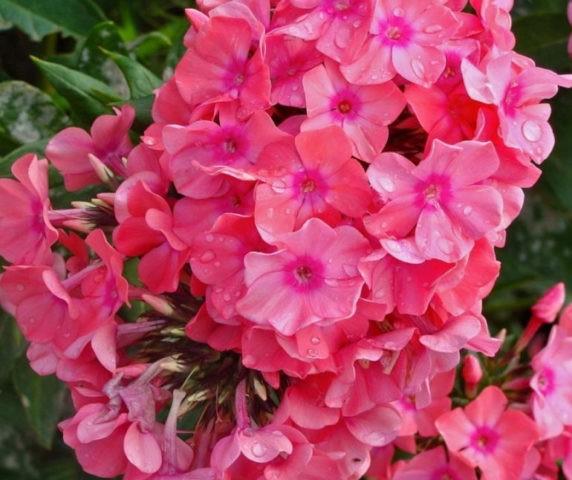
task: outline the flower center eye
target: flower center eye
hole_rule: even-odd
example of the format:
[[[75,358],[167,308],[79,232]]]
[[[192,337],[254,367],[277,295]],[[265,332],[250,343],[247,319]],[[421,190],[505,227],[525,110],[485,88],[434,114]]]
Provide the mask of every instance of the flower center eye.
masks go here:
[[[245,76],[242,74],[240,74],[235,77],[235,85],[239,86],[242,85],[245,79]]]
[[[424,194],[427,200],[430,201],[435,199],[438,197],[439,191],[436,185],[432,184],[425,189]]]
[[[302,265],[298,267],[297,267],[295,271],[295,275],[298,281],[300,282],[304,282],[304,283],[309,281],[313,275],[311,268],[306,265]]]
[[[399,27],[393,26],[386,31],[386,35],[388,39],[395,40],[399,40],[401,37],[401,31]]]
[[[352,107],[350,102],[346,100],[342,100],[338,105],[338,111],[343,114],[346,114],[352,110]]]
[[[313,192],[316,188],[315,182],[314,181],[310,179],[306,179],[301,185],[301,189],[303,193],[309,193]]]
[[[343,11],[348,9],[349,7],[349,2],[343,1],[338,1],[334,3],[334,8],[338,11]]]
[[[224,141],[224,150],[228,153],[235,153],[237,148],[236,142],[232,139],[231,139]]]

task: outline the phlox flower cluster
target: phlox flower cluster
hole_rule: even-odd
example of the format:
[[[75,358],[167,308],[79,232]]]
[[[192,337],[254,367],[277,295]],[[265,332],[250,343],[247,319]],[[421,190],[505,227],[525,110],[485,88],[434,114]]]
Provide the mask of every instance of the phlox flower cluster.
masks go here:
[[[135,144],[129,134],[136,111],[128,104],[96,119],[89,132],[74,127],[63,130],[48,143],[44,160],[27,154],[13,165],[14,179],[0,179],[0,255],[10,263],[0,277],[0,300],[30,343],[26,356],[39,375],[55,374],[70,388],[75,414],[59,424],[66,443],[73,448],[84,470],[103,478],[123,475],[126,480],[351,479],[557,479],[557,460],[572,479],[572,310],[567,309],[543,346],[527,347],[542,325],[554,322],[565,296],[560,284],[538,302],[524,336],[497,356],[503,340],[490,335],[481,302],[491,290],[500,270],[494,248],[504,246],[506,229],[523,208],[523,189],[534,185],[554,144],[546,100],[572,79],[536,66],[532,60],[514,52],[508,0],[202,0],[186,13],[191,25],[184,39],[186,50],[170,79],[156,92],[152,122]],[[48,194],[48,164],[61,173],[67,190],[81,195],[86,187],[98,192],[90,202],[77,201],[67,210],[54,209]]]

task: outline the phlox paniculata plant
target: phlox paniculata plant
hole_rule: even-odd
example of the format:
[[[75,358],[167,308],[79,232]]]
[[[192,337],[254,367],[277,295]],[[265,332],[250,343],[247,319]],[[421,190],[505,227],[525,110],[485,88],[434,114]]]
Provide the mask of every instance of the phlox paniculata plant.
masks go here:
[[[44,160],[28,154],[13,163],[14,179],[0,179],[0,254],[10,263],[0,277],[0,299],[29,342],[27,355],[33,369],[41,375],[54,374],[69,386],[75,413],[58,426],[86,472],[104,478],[122,475],[126,480],[327,479],[556,479],[560,469],[572,479],[572,362],[572,312],[567,308],[543,345],[530,342],[541,326],[554,322],[564,301],[564,286],[556,285],[535,305],[530,323],[519,341],[498,353],[504,338],[491,336],[481,308],[500,271],[494,248],[504,246],[506,230],[522,209],[525,188],[533,186],[554,143],[546,102],[561,86],[572,87],[572,78],[536,66],[532,60],[515,52],[510,17],[511,1],[464,0],[203,0],[186,12],[191,26],[184,38],[185,52],[170,78],[154,93],[153,122],[135,143],[129,135],[136,111],[128,104],[96,119],[89,132],[71,126],[48,142]],[[100,193],[90,202],[75,202],[66,210],[54,209],[48,194],[48,161],[62,176],[70,193],[97,185]]]

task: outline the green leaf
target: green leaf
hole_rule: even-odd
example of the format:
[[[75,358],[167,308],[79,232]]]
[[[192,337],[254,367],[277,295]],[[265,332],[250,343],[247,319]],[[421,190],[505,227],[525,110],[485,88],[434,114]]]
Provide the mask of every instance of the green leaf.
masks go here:
[[[152,94],[153,90],[161,85],[162,81],[149,70],[138,62],[124,55],[123,55],[103,49],[104,53],[108,55],[117,65],[124,75],[130,90],[132,100],[148,96]]]
[[[0,451],[2,454],[0,457],[0,477],[3,480],[35,480],[40,478],[37,472],[32,465],[32,456],[26,445],[25,438],[22,432],[8,425],[2,425],[0,432]]]
[[[26,344],[14,320],[4,313],[0,313],[0,344],[2,347],[0,350],[0,382],[4,381],[9,375],[16,360],[22,353]]]
[[[39,444],[47,449],[51,447],[56,427],[62,412],[65,386],[53,376],[42,377],[37,374],[31,369],[26,358],[19,359],[13,372],[13,381],[25,411],[28,423],[34,432]]]
[[[32,143],[44,138],[51,136],[69,124],[69,119],[58,109],[49,96],[40,90],[22,81],[8,81],[0,83],[0,140],[5,141],[10,141],[17,145]]]
[[[566,11],[567,2],[568,0],[516,0],[512,12],[513,17],[517,18],[521,16],[530,15],[534,13],[561,13]]]
[[[135,52],[138,58],[144,59],[172,47],[172,42],[167,36],[160,32],[154,31],[140,36],[130,43],[129,48]]]
[[[39,67],[56,90],[68,101],[72,108],[70,115],[78,122],[85,126],[90,125],[94,117],[102,114],[109,113],[109,109],[107,105],[122,100],[120,96],[109,86],[97,79],[83,73],[58,64],[41,60],[33,57],[35,64]]]
[[[15,160],[24,155],[30,153],[34,153],[39,157],[43,157],[45,148],[50,139],[51,138],[45,138],[32,143],[23,145],[15,149],[0,159],[0,177],[11,176],[10,170],[12,165]]]
[[[122,54],[127,54],[128,52],[123,40],[116,25],[112,22],[107,21],[96,25],[89,33],[82,45],[78,48],[75,69],[98,79],[111,86],[111,88],[122,96],[128,96],[128,87],[123,75],[115,63],[101,50],[104,49]]]
[[[105,19],[105,15],[92,0],[1,0],[0,5],[0,20],[4,22],[12,22],[36,41],[41,40],[45,35],[59,31],[77,37],[84,37],[91,28]]]
[[[571,28],[563,9],[558,13],[540,13],[524,16],[516,19],[513,25],[513,30],[517,38],[516,51],[531,57],[541,66],[559,71],[569,69],[571,62],[567,52],[568,39],[571,33]]]

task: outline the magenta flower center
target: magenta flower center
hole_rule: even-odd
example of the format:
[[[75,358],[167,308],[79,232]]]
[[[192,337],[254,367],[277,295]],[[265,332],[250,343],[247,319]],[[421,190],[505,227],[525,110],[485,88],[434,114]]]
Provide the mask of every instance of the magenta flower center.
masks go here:
[[[309,193],[313,192],[316,188],[316,186],[315,181],[309,178],[305,180],[304,180],[301,185],[301,189],[303,193]]]
[[[313,274],[312,270],[309,266],[305,265],[300,265],[302,266],[297,267],[295,271],[295,275],[297,279],[300,283],[306,283],[312,278]]]
[[[472,448],[482,453],[492,453],[495,449],[498,443],[499,437],[498,433],[486,425],[481,427],[477,428],[471,437],[470,444]]]
[[[338,111],[343,114],[346,114],[351,111],[352,107],[350,102],[346,100],[342,100],[338,105]]]
[[[540,373],[537,378],[538,391],[544,396],[549,395],[554,389],[554,371],[551,369],[545,367]]]

